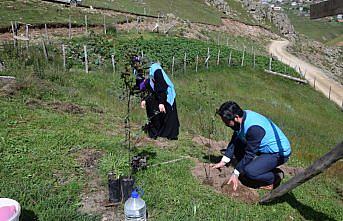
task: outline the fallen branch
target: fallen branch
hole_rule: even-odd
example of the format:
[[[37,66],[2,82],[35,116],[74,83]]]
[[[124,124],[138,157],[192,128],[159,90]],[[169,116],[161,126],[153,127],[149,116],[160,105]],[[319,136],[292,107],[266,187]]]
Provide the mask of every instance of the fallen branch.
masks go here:
[[[264,71],[270,74],[276,75],[279,76],[295,81],[297,81],[297,82],[306,84],[309,82],[306,80],[298,78],[283,74],[276,72],[270,71],[265,69]]]
[[[282,196],[293,189],[311,179],[321,173],[326,169],[328,168],[334,163],[339,160],[343,158],[343,141],[340,143],[334,148],[329,152],[314,162],[311,166],[307,168],[304,172],[300,173],[292,178],[284,184],[278,187],[274,190],[267,194],[260,200],[260,204],[263,204],[268,203]]]

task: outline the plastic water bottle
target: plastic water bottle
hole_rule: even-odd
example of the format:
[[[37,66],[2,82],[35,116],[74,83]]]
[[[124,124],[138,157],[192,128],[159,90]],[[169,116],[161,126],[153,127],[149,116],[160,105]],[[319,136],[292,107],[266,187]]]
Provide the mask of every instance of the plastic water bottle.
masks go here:
[[[125,203],[124,207],[125,221],[146,221],[146,205],[144,200],[140,198],[140,197],[137,191],[134,190],[131,194],[131,196]]]

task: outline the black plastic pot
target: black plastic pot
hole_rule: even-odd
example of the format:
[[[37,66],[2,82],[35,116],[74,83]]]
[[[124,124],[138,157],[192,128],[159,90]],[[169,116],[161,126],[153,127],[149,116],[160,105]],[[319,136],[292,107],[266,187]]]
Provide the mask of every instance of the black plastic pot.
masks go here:
[[[122,198],[123,202],[124,202],[130,197],[133,190],[134,182],[134,181],[133,177],[121,177],[120,180],[121,178],[121,182]]]
[[[121,181],[121,180],[116,178],[116,174],[113,173],[109,173],[108,176],[109,195],[109,201],[112,203],[117,203],[121,202],[122,198]]]

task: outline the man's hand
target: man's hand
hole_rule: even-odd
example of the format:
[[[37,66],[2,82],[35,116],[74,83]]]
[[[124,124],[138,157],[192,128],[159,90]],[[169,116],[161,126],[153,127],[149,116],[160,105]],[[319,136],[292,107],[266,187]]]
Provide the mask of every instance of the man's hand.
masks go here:
[[[238,187],[239,179],[238,181],[238,176],[236,174],[232,174],[227,184],[230,185],[231,182],[233,185],[233,190],[236,191]]]
[[[164,104],[159,104],[159,111],[162,113],[166,113],[165,107]]]
[[[226,165],[227,164],[223,161],[220,161],[220,162],[214,165],[212,165],[212,169],[220,169]]]
[[[142,101],[141,102],[141,108],[144,109],[145,109],[146,105],[146,101],[144,100]]]

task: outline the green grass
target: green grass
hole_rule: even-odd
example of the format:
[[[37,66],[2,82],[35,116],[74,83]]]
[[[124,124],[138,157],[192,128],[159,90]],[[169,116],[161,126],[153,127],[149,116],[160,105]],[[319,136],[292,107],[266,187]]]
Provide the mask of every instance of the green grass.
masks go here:
[[[116,1],[104,0],[84,0],[83,4],[112,9],[135,13],[140,14],[144,14],[144,7],[146,14],[151,15],[158,16],[159,13],[165,15],[168,13],[172,13],[178,17],[187,20],[194,22],[199,22],[211,24],[220,24],[221,22],[220,18],[222,15],[219,11],[212,7],[207,6],[203,1],[199,0],[191,0],[187,1],[179,0],[174,0],[170,1],[164,0],[145,0],[143,5],[140,1],[128,0],[120,0]]]
[[[84,74],[82,70],[63,72],[60,59],[45,65],[43,55],[33,50],[30,54],[19,55],[1,52],[0,55],[7,65],[7,70],[2,74],[15,76],[21,88],[16,95],[9,97],[0,97],[0,156],[2,160],[0,174],[0,195],[18,200],[22,206],[22,219],[27,220],[34,215],[41,220],[100,220],[100,217],[82,214],[78,211],[82,189],[89,178],[78,162],[75,151],[90,148],[103,151],[105,155],[99,165],[102,178],[112,167],[116,159],[123,169],[128,152],[123,144],[124,135],[122,130],[125,113],[125,101],[120,99],[122,92],[118,76],[108,71],[108,67],[100,68],[88,74]],[[208,125],[215,110],[221,103],[229,99],[235,100],[245,109],[255,110],[269,117],[282,128],[292,143],[293,154],[288,164],[294,166],[308,166],[342,139],[342,113],[338,107],[307,85],[300,85],[288,80],[265,74],[259,69],[221,66],[197,73],[190,70],[185,73],[177,72],[173,80],[176,86],[178,110],[181,124],[180,140],[171,142],[171,147],[161,149],[153,146],[137,149],[135,153],[146,151],[154,155],[148,163],[157,163],[187,155],[201,159],[207,153],[202,148],[191,143],[192,136],[198,134],[207,136],[207,130],[201,124]],[[151,220],[227,220],[228,218],[236,220],[279,220],[339,220],[343,217],[341,199],[336,191],[340,191],[343,180],[341,161],[323,174],[299,187],[276,203],[266,206],[244,204],[220,195],[201,183],[191,175],[190,169],[193,164],[189,159],[177,163],[151,168],[136,175],[137,184],[145,190],[144,199],[147,203]],[[72,114],[56,111],[45,106],[30,107],[24,103],[31,99],[39,99],[46,103],[58,100],[79,105],[85,110],[85,114]],[[145,122],[145,112],[139,108],[139,99],[133,99],[132,121],[139,126]],[[219,118],[215,118],[215,139],[229,140],[231,131],[223,125]],[[91,111],[91,106],[105,110],[102,114]],[[140,129],[134,129],[134,136],[141,135]],[[105,178],[102,185],[107,186]]]
[[[92,12],[90,13],[76,7],[67,7],[63,5],[59,4],[48,3],[43,1],[37,0],[24,1],[16,0],[15,1],[9,0],[0,1],[0,27],[11,27],[11,21],[15,21],[24,23],[35,24],[68,24],[69,20],[69,16],[71,16],[71,20],[73,24],[78,24],[83,25],[85,15],[87,15],[88,24],[103,24],[103,15],[98,12]],[[124,16],[120,16],[116,17],[117,22],[124,19]],[[111,18],[111,22],[113,22],[113,18]],[[108,17],[107,15],[107,19],[110,20]]]
[[[343,45],[343,34],[327,42],[326,44],[330,46],[335,46],[339,45],[341,48]]]
[[[323,20],[312,20],[311,21],[309,17],[302,17],[297,15],[293,10],[290,9],[286,11],[296,31],[307,36],[308,37],[321,42],[326,43],[334,39],[343,35],[343,23],[334,22],[330,22]]]
[[[246,8],[241,4],[243,3],[236,0],[226,0],[230,8],[231,11],[232,9],[232,13],[228,15],[230,16],[229,17],[243,22],[247,24],[251,24],[256,25],[257,23],[257,21],[252,17],[250,13],[248,13]]]

